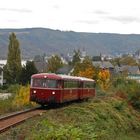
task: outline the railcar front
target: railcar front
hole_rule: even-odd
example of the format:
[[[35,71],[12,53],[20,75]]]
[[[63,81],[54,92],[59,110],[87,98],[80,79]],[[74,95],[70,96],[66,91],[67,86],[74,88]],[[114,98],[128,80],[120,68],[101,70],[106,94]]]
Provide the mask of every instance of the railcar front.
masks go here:
[[[30,96],[30,101],[32,101],[42,105],[53,103],[61,103],[61,96],[62,90],[61,81],[61,77],[57,76],[59,75],[54,74],[50,74],[44,73],[46,74],[36,74],[31,77],[31,81]]]

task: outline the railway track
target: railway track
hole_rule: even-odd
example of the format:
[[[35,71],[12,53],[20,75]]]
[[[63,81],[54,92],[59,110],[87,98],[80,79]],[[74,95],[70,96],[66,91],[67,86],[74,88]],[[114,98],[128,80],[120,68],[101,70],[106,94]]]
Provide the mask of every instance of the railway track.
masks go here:
[[[28,119],[41,114],[44,112],[45,112],[47,111],[40,108],[32,108],[34,109],[30,109],[23,111],[18,112],[5,116],[1,117],[0,120],[0,133],[2,133],[11,128],[23,122]]]

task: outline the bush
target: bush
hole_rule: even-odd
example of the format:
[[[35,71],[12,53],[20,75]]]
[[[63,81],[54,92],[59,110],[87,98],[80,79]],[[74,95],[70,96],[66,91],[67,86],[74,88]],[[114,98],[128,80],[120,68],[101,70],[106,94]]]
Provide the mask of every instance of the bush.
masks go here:
[[[20,87],[20,85],[18,84],[12,84],[14,85],[9,85],[7,89],[7,92],[15,94],[19,91]]]
[[[140,109],[140,83],[137,82],[137,81],[129,79],[123,77],[119,77],[115,79],[114,79],[112,83],[113,87],[114,88],[117,95],[121,97],[126,98],[126,99],[130,105],[131,104],[134,107],[138,109]]]
[[[16,92],[18,92],[19,86],[20,85],[11,85],[7,86],[9,85],[4,85],[3,87],[2,85],[0,92],[3,93],[11,93],[11,96],[7,98],[9,99],[0,99],[0,114],[8,113],[11,112],[16,111],[16,109],[12,104],[13,101],[16,95]]]
[[[10,97],[10,98],[3,100],[4,99],[0,99],[0,115],[2,115],[2,114],[14,111],[14,107],[13,109],[12,104],[13,97]]]
[[[25,106],[30,106],[31,104],[29,100],[30,92],[30,85],[26,85],[28,86],[20,86],[18,91],[17,92],[15,97],[12,103],[13,103],[13,105],[19,108],[21,108]]]
[[[0,90],[6,90],[8,87],[8,85],[5,85],[1,86],[0,84]]]
[[[83,134],[80,128],[76,128],[70,125],[66,125],[58,124],[60,125],[52,124],[54,123],[47,121],[49,120],[44,120],[38,125],[40,126],[37,126],[39,129],[39,131],[38,132],[40,133],[33,132],[32,131],[33,135],[33,139],[52,140],[80,140],[83,136]],[[44,128],[42,129],[40,129],[40,128]],[[46,134],[47,131],[47,136]]]
[[[6,85],[0,86],[0,92],[3,93],[9,93],[16,94],[16,93],[19,89],[20,85],[18,84],[14,84],[12,85]]]

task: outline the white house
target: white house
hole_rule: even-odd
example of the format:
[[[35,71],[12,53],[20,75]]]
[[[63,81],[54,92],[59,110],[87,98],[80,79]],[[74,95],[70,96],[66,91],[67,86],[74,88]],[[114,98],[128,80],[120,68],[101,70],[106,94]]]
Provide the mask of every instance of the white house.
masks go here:
[[[3,85],[3,68],[6,63],[6,60],[0,60],[0,85]]]
[[[3,69],[0,65],[0,85],[3,85]]]

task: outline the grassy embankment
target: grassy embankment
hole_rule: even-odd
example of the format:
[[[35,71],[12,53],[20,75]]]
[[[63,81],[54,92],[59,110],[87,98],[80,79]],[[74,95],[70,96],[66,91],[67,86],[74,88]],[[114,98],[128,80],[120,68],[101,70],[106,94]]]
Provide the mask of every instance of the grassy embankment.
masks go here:
[[[6,140],[6,139],[17,140],[23,138],[29,140],[66,140],[103,140],[121,140],[122,137],[124,137],[124,140],[129,137],[131,131],[132,134],[130,138],[134,135],[136,138],[140,136],[136,135],[140,128],[140,121],[139,119],[140,113],[135,111],[133,108],[128,106],[127,103],[120,98],[107,97],[104,99],[98,99],[90,100],[87,102],[78,103],[74,103],[70,105],[61,107],[61,108],[47,110],[46,113],[38,117],[29,120],[24,124],[12,129],[7,133],[3,134],[0,138]]]
[[[64,106],[60,108],[47,110],[46,113],[38,117],[29,120],[25,123],[17,127],[12,129],[1,136],[0,135],[0,139],[6,140],[9,139],[13,140],[24,139],[35,140],[72,140],[140,140],[140,114],[139,110],[140,98],[139,99],[140,93],[140,85],[133,81],[120,78],[118,78],[111,82],[113,83],[111,87],[108,91],[104,91],[105,97],[100,99],[101,98],[92,99],[87,102],[77,103],[73,103],[67,106]],[[99,89],[97,94],[102,94],[103,92]]]

